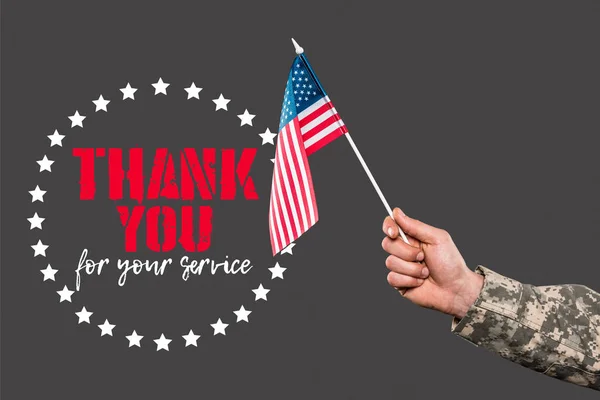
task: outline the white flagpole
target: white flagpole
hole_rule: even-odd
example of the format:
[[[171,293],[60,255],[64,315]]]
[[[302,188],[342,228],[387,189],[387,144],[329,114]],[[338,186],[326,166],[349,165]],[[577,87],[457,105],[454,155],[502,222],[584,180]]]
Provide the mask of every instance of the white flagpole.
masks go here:
[[[363,158],[356,145],[350,135],[350,133],[346,133],[345,135],[361,164],[364,170],[369,178],[379,197],[391,218],[394,220],[393,212],[390,206],[382,192],[379,186],[375,180],[369,168]],[[296,51],[296,54],[300,55],[304,53],[304,49],[292,38],[293,43]],[[402,229],[398,226],[399,233],[405,243],[409,244],[408,240],[405,234]]]

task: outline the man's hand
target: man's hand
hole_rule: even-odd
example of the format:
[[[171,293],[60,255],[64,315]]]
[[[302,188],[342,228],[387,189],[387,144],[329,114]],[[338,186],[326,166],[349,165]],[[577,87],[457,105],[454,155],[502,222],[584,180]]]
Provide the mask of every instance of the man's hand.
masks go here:
[[[416,304],[424,307],[431,308],[456,317],[462,318],[478,296],[483,285],[483,277],[469,269],[451,237],[447,232],[406,216],[399,208],[394,208],[394,220],[388,216],[383,222],[383,231],[387,236],[382,243],[383,249],[391,255],[386,260],[386,265],[391,271],[388,275],[388,283],[399,290],[402,295]],[[411,244],[406,244],[399,236],[398,225],[405,232]]]

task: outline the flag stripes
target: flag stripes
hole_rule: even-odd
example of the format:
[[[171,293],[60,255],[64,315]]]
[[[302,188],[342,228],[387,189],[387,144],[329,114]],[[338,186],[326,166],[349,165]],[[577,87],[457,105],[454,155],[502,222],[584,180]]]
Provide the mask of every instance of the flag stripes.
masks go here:
[[[307,156],[315,152],[340,136],[348,132],[343,122],[327,96],[326,96],[302,112],[298,114],[298,118],[306,151]]]
[[[318,218],[311,173],[309,168],[305,149],[300,136],[299,120],[295,118],[284,127],[278,137],[278,143],[275,156],[269,217],[271,229],[271,242],[274,255],[278,253],[316,223]]]

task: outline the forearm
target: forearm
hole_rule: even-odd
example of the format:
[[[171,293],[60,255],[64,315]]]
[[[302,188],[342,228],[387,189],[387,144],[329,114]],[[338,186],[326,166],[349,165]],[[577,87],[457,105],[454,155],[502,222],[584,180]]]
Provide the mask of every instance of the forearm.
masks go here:
[[[452,331],[463,338],[479,346],[487,349],[523,366],[556,378],[600,391],[600,295],[585,286],[569,285],[540,287],[524,284],[496,273],[480,265],[475,271],[484,276],[484,285],[478,297],[462,319],[455,318],[452,323]]]

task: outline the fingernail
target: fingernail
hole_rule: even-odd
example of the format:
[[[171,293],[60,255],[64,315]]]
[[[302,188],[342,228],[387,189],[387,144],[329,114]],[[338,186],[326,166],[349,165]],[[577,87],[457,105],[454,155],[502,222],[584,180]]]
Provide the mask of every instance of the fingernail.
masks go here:
[[[393,230],[390,226],[387,231],[387,232],[389,236],[393,236]]]
[[[429,271],[427,267],[424,267],[422,270],[421,274],[423,277],[427,277],[429,273]]]
[[[419,252],[417,256],[417,260],[420,261],[422,261],[424,258],[424,254],[423,252]]]

